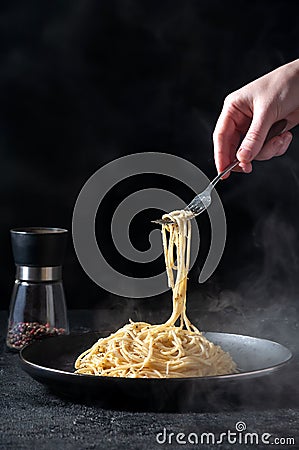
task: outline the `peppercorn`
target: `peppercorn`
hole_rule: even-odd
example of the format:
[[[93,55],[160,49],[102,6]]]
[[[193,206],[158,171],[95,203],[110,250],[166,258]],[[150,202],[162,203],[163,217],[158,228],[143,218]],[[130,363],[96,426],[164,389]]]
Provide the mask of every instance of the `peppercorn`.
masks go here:
[[[34,341],[47,337],[64,334],[66,333],[66,329],[62,328],[51,327],[49,323],[43,324],[36,322],[19,322],[10,324],[7,335],[6,343],[8,347],[13,350],[20,350],[26,345]]]

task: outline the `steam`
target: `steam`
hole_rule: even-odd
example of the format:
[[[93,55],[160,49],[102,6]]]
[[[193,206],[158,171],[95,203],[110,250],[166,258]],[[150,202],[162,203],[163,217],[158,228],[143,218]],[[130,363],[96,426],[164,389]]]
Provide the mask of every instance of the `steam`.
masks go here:
[[[241,268],[235,275],[234,281],[229,289],[224,289],[217,292],[216,288],[205,293],[194,290],[189,295],[188,305],[193,321],[202,329],[210,331],[218,331],[242,334],[271,339],[286,345],[294,354],[299,350],[298,339],[298,304],[299,293],[297,281],[299,274],[298,241],[297,232],[294,225],[283,216],[277,208],[268,214],[260,218],[256,223],[252,234],[248,239],[252,248],[258,250],[259,258],[244,258],[240,263]],[[246,250],[246,255],[251,254]]]

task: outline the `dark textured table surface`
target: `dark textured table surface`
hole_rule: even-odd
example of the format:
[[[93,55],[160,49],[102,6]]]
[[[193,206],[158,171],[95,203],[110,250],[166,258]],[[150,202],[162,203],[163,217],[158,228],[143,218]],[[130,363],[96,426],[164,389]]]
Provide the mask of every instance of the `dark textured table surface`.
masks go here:
[[[190,448],[213,449],[266,448],[270,446],[260,442],[263,433],[269,433],[270,437],[264,434],[264,439],[283,439],[274,448],[299,448],[299,392],[296,381],[298,377],[298,364],[294,363],[287,369],[289,377],[282,388],[286,393],[280,393],[275,401],[276,392],[273,387],[272,401],[258,406],[241,406],[228,405],[224,408],[216,408],[202,412],[170,413],[136,412],[105,410],[95,405],[73,402],[57,396],[35,381],[22,371],[19,365],[19,356],[7,351],[4,344],[4,336],[6,329],[7,314],[3,311],[0,315],[1,321],[1,348],[0,365],[1,395],[0,448],[8,449],[99,449],[103,448],[122,449]],[[214,433],[217,441],[226,430],[236,431],[236,423],[241,421],[246,424],[247,432],[256,433],[259,437],[259,445],[245,444],[243,432],[241,443],[227,442],[227,437],[219,444],[195,444],[195,434],[200,439],[203,432]],[[90,312],[85,311],[72,311],[69,315],[72,330],[93,328]],[[293,444],[284,440],[290,436],[298,443]]]

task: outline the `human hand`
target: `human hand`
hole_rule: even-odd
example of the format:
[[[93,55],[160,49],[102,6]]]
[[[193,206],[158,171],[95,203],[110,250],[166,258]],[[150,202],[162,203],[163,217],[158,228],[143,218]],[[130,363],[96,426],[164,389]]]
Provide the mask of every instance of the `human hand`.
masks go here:
[[[275,156],[279,156],[285,153],[292,139],[292,134],[288,131],[299,123],[299,58],[271,72],[232,93],[225,99],[222,111],[219,117],[213,134],[215,163],[219,173],[223,170],[236,158],[241,162],[234,170],[241,171],[248,173],[252,171],[251,160],[267,160]],[[282,119],[287,119],[286,129],[279,135],[272,138],[264,145],[266,137],[273,123]]]

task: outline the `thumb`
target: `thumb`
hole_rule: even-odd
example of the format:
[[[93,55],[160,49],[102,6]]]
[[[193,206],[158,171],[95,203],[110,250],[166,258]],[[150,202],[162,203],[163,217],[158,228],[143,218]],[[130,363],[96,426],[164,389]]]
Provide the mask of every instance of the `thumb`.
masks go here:
[[[259,117],[254,117],[244,139],[243,140],[237,153],[237,157],[240,161],[244,163],[252,161],[258,155],[262,148],[268,132],[270,126],[267,122],[262,116],[257,116]]]

